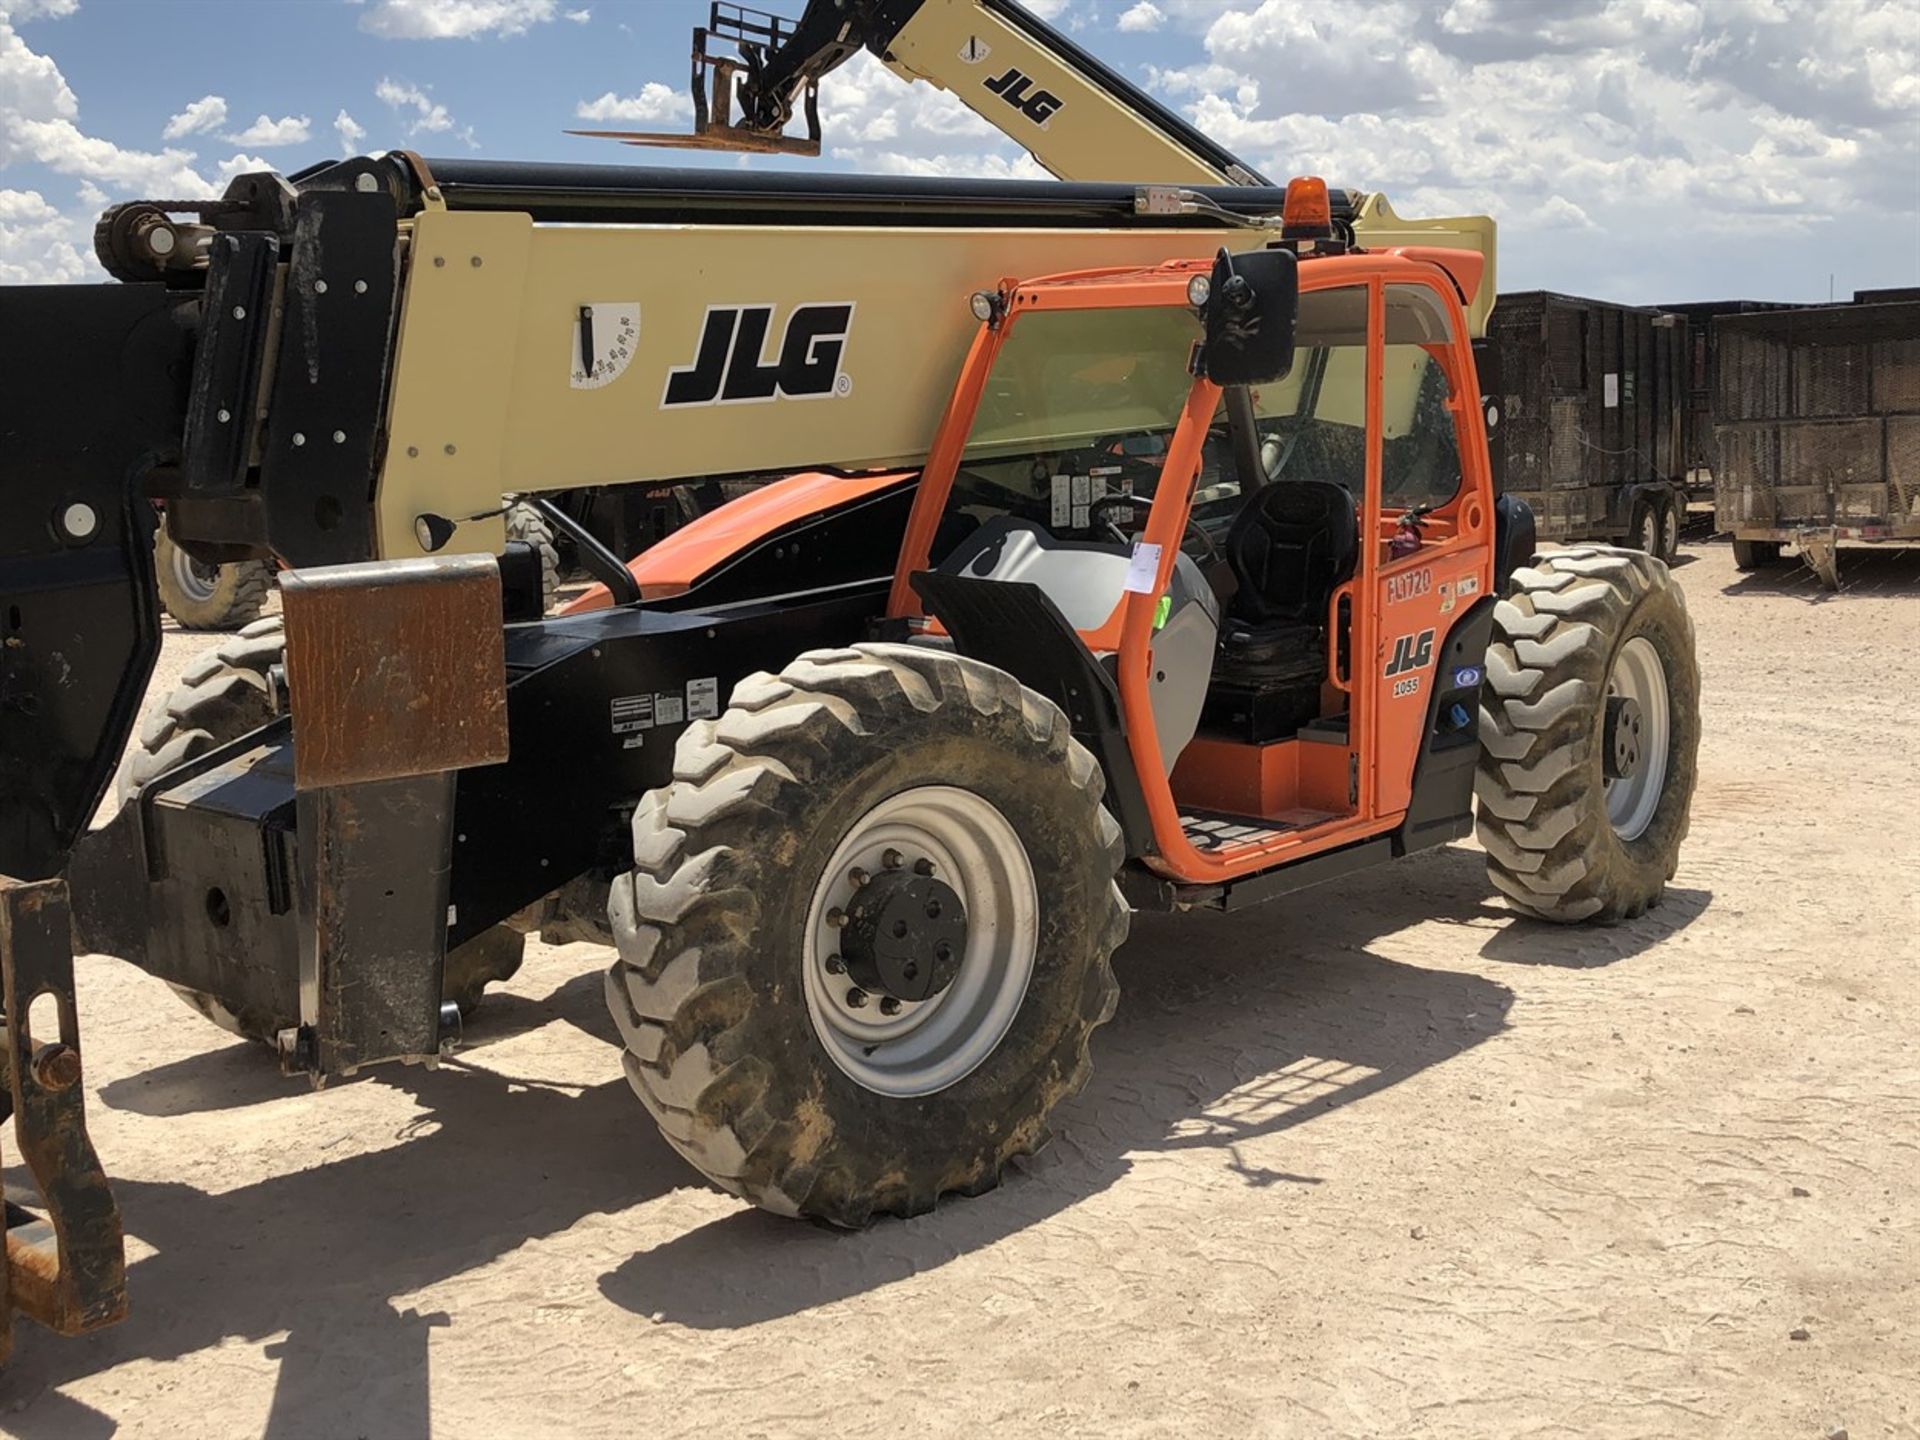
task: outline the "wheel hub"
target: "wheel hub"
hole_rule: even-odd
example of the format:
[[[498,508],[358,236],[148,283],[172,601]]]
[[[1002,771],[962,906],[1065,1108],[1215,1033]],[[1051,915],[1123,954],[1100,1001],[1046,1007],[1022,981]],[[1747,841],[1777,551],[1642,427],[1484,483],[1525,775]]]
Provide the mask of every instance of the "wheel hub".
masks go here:
[[[816,1037],[839,1068],[867,1090],[897,1098],[935,1093],[969,1074],[993,1052],[1015,1018],[1033,971],[1038,935],[1038,895],[1032,867],[1018,833],[996,807],[975,792],[948,786],[921,786],[892,794],[855,819],[822,868],[809,906],[802,971],[805,1000]]]
[[[919,1002],[945,991],[957,974],[967,944],[967,916],[960,895],[923,865],[914,869],[887,870],[862,884],[847,907],[840,948],[849,980],[865,990],[906,1002]]]
[[[1607,779],[1624,779],[1633,777],[1640,769],[1644,720],[1640,706],[1632,696],[1612,695],[1606,701],[1604,748],[1604,774]]]

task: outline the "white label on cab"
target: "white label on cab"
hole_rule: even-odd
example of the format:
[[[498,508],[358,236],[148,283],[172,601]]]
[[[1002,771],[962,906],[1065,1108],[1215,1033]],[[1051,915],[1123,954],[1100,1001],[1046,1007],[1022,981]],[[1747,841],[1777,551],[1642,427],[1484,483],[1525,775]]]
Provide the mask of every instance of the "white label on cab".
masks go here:
[[[1143,594],[1154,593],[1162,551],[1161,545],[1139,541],[1134,545],[1123,588],[1128,592]]]

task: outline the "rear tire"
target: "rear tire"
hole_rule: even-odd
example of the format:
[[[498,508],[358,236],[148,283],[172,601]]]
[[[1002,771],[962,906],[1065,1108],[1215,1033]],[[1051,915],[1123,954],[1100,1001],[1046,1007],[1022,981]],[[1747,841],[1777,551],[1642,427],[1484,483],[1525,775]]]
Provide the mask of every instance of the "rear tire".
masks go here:
[[[284,664],[285,640],[281,616],[260,618],[189,667],[165,704],[150,715],[130,757],[121,788],[122,801],[131,799],[142,786],[187,760],[269,723],[278,713],[282,678],[273,672]],[[456,1001],[464,1014],[473,1010],[486,984],[510,978],[520,966],[526,937],[505,926],[494,926],[447,955],[442,998]],[[234,1034],[272,1045],[279,1031],[298,1023],[298,1016],[233,1011],[207,993],[174,984],[173,990],[195,1011]]]
[[[558,546],[553,528],[542,513],[528,504],[515,504],[505,512],[504,520],[508,540],[523,541],[533,546],[540,555],[542,582],[543,613],[549,613],[555,608],[560,583]]]
[[[1744,572],[1750,572],[1780,564],[1783,547],[1782,542],[1754,540],[1743,540],[1736,537],[1732,543],[1734,561],[1737,569]]]
[[[608,1002],[625,1044],[627,1077],[671,1145],[714,1183],[767,1209],[857,1228],[876,1214],[921,1214],[947,1192],[977,1193],[996,1185],[1007,1162],[1046,1143],[1049,1115],[1088,1080],[1090,1034],[1112,1014],[1117,996],[1109,958],[1126,936],[1130,913],[1113,880],[1125,856],[1118,827],[1101,804],[1105,777],[1056,707],[992,666],[926,647],[875,645],[804,654],[776,677],[761,672],[740,682],[722,719],[692,724],[678,742],[673,785],[645,796],[633,820],[635,869],[614,884],[608,910],[620,956],[608,975]],[[820,907],[846,869],[848,894],[916,864],[912,851],[958,814],[979,842],[971,870],[960,840],[925,872],[951,880],[969,916],[956,973],[947,988],[910,1006],[859,990],[823,941],[855,950]],[[991,991],[1008,973],[990,968],[1006,955],[1025,956],[1022,989]],[[872,1013],[872,1044],[846,1043]]]
[[[1636,916],[1660,901],[1689,825],[1699,739],[1699,679],[1692,628],[1681,591],[1662,562],[1633,552],[1594,545],[1545,554],[1513,574],[1511,597],[1497,603],[1481,704],[1477,833],[1487,852],[1490,878],[1519,911],[1544,920],[1613,922]],[[1636,724],[1622,708],[1622,734],[1637,762],[1618,780],[1606,776],[1609,690],[1634,697],[1644,714]]]
[[[209,566],[195,560],[173,542],[163,526],[155,533],[154,562],[158,589],[165,609],[179,625],[188,630],[238,630],[260,617],[274,582],[275,568],[271,560],[251,560]]]

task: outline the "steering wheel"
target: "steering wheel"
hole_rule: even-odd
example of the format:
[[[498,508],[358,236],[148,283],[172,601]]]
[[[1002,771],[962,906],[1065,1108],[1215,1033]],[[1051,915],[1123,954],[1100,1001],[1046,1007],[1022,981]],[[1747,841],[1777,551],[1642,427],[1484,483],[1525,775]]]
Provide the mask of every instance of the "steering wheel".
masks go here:
[[[1120,544],[1131,546],[1134,537],[1125,531],[1117,521],[1105,516],[1104,512],[1107,508],[1125,505],[1131,510],[1142,502],[1138,497],[1124,494],[1111,494],[1095,500],[1088,507],[1089,524],[1102,523]],[[1198,539],[1205,559],[1210,564],[1220,564],[1223,558],[1213,539],[1189,511],[1182,544],[1184,550],[1187,537]]]

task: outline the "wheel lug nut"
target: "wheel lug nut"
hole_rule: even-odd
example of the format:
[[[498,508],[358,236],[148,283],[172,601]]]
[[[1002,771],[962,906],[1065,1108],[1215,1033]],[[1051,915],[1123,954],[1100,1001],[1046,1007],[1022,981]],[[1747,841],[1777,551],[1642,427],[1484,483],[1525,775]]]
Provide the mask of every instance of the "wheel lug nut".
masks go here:
[[[883,852],[882,861],[884,867],[889,870],[895,870],[901,868],[903,861],[903,857],[897,849],[889,848]]]
[[[871,878],[868,871],[855,865],[849,872],[849,879],[856,888],[866,886]]]
[[[901,1009],[901,1002],[897,997],[887,996],[880,1001],[880,1009],[883,1015],[890,1016],[897,1015]]]
[[[846,1002],[852,1009],[864,1008],[868,1001],[867,993],[862,989],[855,987],[848,990],[846,997]]]
[[[829,910],[826,917],[826,922],[830,927],[837,928],[845,927],[847,920],[847,916],[841,908],[835,907]]]
[[[837,975],[846,973],[846,965],[841,956],[836,953],[828,956],[825,962],[825,967],[828,973]]]
[[[923,858],[915,862],[913,868],[916,874],[923,877],[931,876],[934,872],[935,867],[931,859]]]

